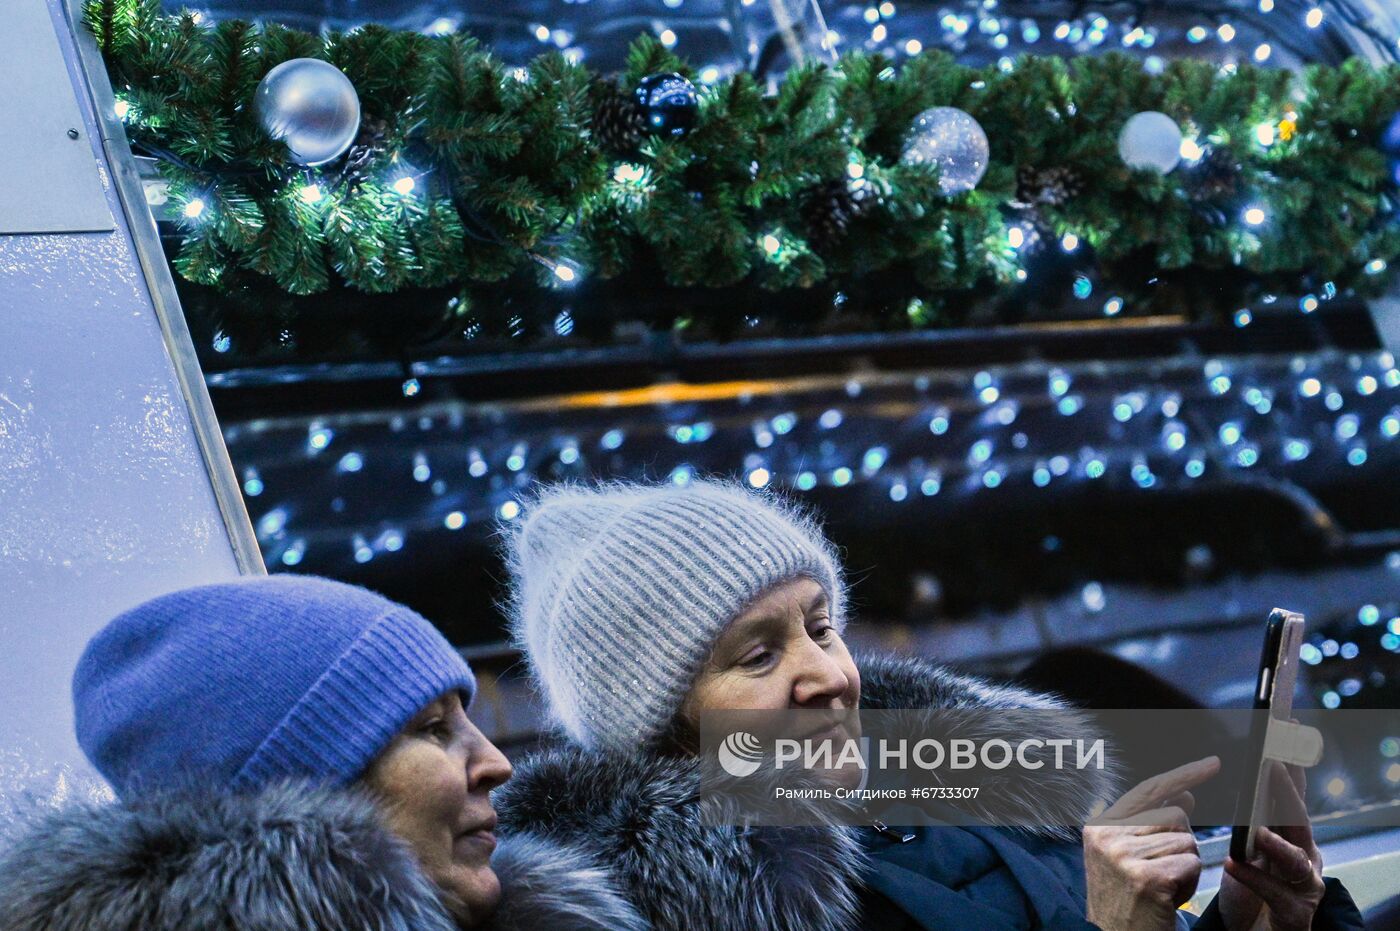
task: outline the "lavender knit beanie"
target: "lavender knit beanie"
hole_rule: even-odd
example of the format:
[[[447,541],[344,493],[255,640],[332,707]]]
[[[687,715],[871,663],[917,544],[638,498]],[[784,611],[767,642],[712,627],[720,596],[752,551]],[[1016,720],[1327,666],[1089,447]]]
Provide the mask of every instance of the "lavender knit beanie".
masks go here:
[[[424,706],[449,691],[461,690],[465,704],[475,691],[474,676],[464,660],[429,622],[411,610],[365,589],[323,578],[283,575],[188,588],[152,599],[115,618],[89,642],[76,669],[73,684],[78,744],[122,798],[150,789],[187,787],[191,783],[235,790],[255,789],[277,779],[298,778],[341,785],[353,781]]]
[[[670,724],[723,629],[770,586],[798,577],[811,577],[828,592],[834,626],[844,627],[844,588],[834,551],[813,521],[777,497],[725,483],[697,482],[685,487],[658,485],[557,486],[543,491],[507,531],[507,559],[512,575],[511,629],[547,699],[550,714],[571,737],[586,747],[628,749],[660,733]]]

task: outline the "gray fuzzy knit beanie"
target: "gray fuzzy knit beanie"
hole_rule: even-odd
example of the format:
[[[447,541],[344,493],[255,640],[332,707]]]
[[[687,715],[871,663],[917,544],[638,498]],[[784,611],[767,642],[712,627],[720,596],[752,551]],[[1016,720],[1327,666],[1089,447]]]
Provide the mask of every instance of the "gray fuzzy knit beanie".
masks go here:
[[[836,629],[844,628],[844,587],[834,550],[813,521],[779,498],[727,483],[697,482],[684,487],[653,485],[558,486],[543,490],[506,532],[512,590],[511,629],[548,701],[549,712],[574,740],[589,748],[632,749],[667,729],[723,629],[763,592],[779,582],[809,576],[827,590]]]

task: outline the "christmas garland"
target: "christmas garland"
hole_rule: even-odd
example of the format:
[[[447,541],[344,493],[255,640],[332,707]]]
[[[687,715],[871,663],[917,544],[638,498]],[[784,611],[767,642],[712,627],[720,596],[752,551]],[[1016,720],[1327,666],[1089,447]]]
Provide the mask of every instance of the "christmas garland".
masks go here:
[[[460,288],[459,306],[502,281],[530,276],[530,287],[553,290],[636,274],[641,288],[869,290],[883,279],[915,281],[921,299],[909,307],[915,323],[936,319],[938,306],[994,296],[1036,295],[1038,254],[1073,263],[1072,294],[1109,313],[1145,311],[1164,282],[1209,283],[1203,305],[1174,310],[1233,312],[1244,302],[1283,294],[1309,301],[1380,287],[1400,249],[1386,136],[1400,102],[1400,68],[1374,68],[1359,61],[1293,73],[1193,60],[1172,60],[1155,74],[1126,54],[1079,58],[1022,57],[1010,69],[966,67],[943,53],[925,53],[895,65],[879,55],[848,53],[834,66],[798,67],[770,92],[744,73],[695,90],[690,67],[648,36],[635,41],[625,75],[601,76],[554,53],[511,69],[465,35],[428,36],[371,26],[323,37],[275,25],[164,14],[155,0],[89,0],[85,17],[104,54],[129,138],[138,153],[157,156],[180,233],[172,264],[190,282],[227,290],[251,274],[294,296],[347,287],[377,294],[415,288]],[[312,169],[288,137],[270,133],[258,91],[276,65],[300,58],[329,62],[350,79],[362,113],[346,153]],[[970,190],[947,160],[918,158],[915,123],[940,106],[969,117],[986,133],[990,162]],[[1149,110],[1180,126],[1181,165],[1150,167],[1124,150],[1128,121]]]

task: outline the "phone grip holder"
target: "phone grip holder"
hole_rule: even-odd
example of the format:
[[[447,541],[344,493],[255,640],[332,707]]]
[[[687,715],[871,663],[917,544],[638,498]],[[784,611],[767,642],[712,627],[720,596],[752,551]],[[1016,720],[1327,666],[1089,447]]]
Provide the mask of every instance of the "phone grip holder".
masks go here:
[[[1324,744],[1321,732],[1316,728],[1288,721],[1271,718],[1268,724],[1262,753],[1265,758],[1306,768],[1316,765],[1322,759]]]

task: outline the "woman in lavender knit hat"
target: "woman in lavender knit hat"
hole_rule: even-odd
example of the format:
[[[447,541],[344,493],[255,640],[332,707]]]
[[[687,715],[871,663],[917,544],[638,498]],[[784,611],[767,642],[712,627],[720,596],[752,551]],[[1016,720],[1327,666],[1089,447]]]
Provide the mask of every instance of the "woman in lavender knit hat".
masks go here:
[[[0,853],[0,927],[10,931],[173,931],[343,929],[442,931],[463,928],[635,929],[642,926],[598,865],[578,850],[522,833],[496,844],[497,818],[488,793],[511,777],[510,763],[467,717],[477,681],[461,656],[421,615],[362,588],[314,577],[274,576],[196,587],[157,597],[116,617],[88,643],[73,679],[78,744],[119,796],[112,804],[68,808],[42,818]]]
[[[858,731],[857,709],[1060,709],[1060,720],[1078,719],[1057,699],[962,676],[923,660],[873,656],[853,659],[844,642],[848,599],[835,550],[811,518],[779,497],[725,482],[697,482],[683,488],[670,485],[561,486],[543,489],[506,531],[513,629],[564,744],[518,764],[515,778],[495,795],[504,824],[584,846],[611,864],[640,913],[661,931],[744,929],[1041,929],[1045,931],[1171,931],[1190,923],[1177,906],[1192,893],[1201,864],[1179,798],[1219,766],[1214,757],[1182,768],[1120,800],[1159,810],[1156,824],[1111,823],[1080,831],[1096,803],[1114,797],[1113,781],[1098,770],[1010,774],[997,790],[1028,828],[1017,831],[981,827],[889,828],[877,820],[865,827],[725,828],[702,824],[696,737],[699,716],[715,711],[816,709]],[[1327,906],[1311,921],[1325,890],[1310,830],[1295,829],[1291,841],[1271,834],[1268,867],[1295,871],[1288,886],[1256,865],[1239,865],[1195,929],[1352,928],[1345,893],[1329,881]],[[978,719],[1016,743],[1014,717],[994,712]]]

